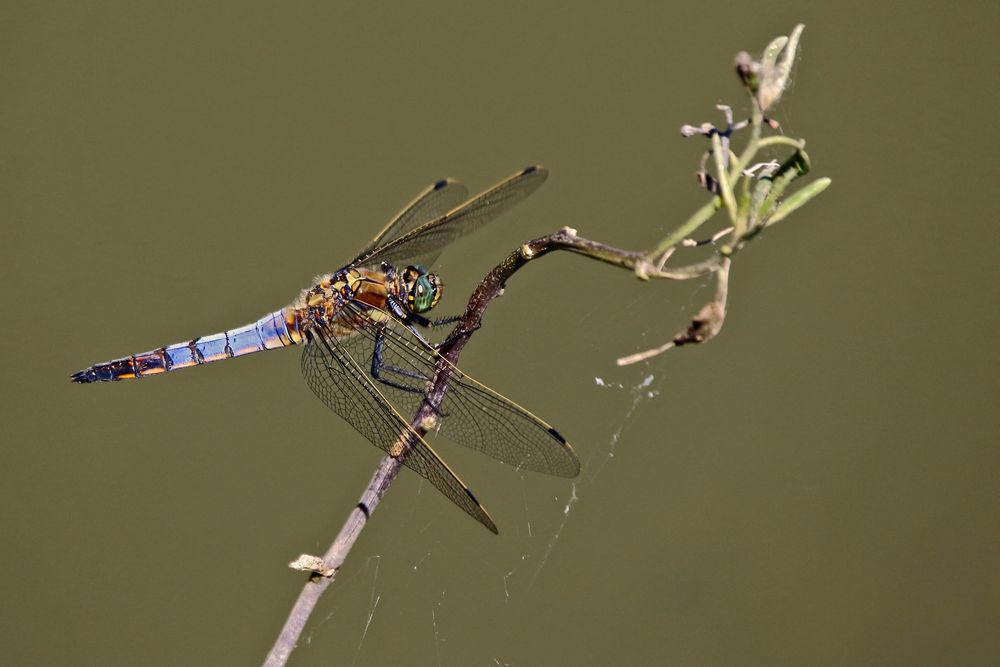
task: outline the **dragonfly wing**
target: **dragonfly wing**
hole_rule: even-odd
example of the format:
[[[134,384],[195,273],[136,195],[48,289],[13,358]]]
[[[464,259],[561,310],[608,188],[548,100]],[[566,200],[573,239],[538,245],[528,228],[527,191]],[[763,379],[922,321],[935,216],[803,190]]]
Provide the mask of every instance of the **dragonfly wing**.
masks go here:
[[[392,450],[402,437],[409,436],[412,448],[404,463],[429,481],[449,499],[493,532],[499,532],[493,520],[467,487],[412,427],[387,399],[382,385],[371,378],[368,359],[358,359],[344,342],[358,337],[339,338],[327,329],[316,329],[304,350],[302,360],[302,371],[308,385],[319,398],[367,439],[388,453],[395,454]],[[379,324],[372,322],[373,328]]]
[[[413,229],[428,222],[439,218],[465,201],[468,197],[468,189],[458,181],[449,178],[438,181],[427,187],[410,202],[383,228],[372,242],[358,256],[370,255],[376,248],[383,246],[404,235]]]
[[[531,166],[522,170],[436,219],[421,225],[360,255],[352,264],[359,265],[386,261],[391,264],[413,263],[431,266],[442,249],[455,240],[484,226],[528,196],[544,183],[549,172],[541,166]]]
[[[572,448],[558,431],[527,410],[455,368],[451,388],[444,400],[443,411],[446,416],[442,423],[442,434],[455,442],[473,448],[519,469],[531,470],[568,478],[575,478],[580,473],[580,463]]]
[[[565,477],[576,477],[581,466],[571,447],[557,431],[535,415],[474,379],[456,367],[450,366],[451,380],[440,409],[443,417],[439,422],[441,434],[454,442],[481,452],[516,468]],[[380,360],[379,380],[374,381],[376,386],[402,414],[412,416],[423,400],[428,383],[434,376],[440,358],[407,326],[379,312],[379,326],[364,327],[342,343],[365,368],[370,379],[371,360],[378,349]],[[364,313],[357,303],[346,303],[343,309],[353,317]]]

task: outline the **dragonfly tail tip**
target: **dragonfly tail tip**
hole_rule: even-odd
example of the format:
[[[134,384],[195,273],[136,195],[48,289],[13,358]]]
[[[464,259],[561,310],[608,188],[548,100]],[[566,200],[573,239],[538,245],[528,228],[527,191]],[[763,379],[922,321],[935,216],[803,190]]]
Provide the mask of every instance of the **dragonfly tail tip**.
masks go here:
[[[85,369],[72,374],[70,377],[71,382],[76,383],[89,383],[94,381],[92,374],[89,369]]]

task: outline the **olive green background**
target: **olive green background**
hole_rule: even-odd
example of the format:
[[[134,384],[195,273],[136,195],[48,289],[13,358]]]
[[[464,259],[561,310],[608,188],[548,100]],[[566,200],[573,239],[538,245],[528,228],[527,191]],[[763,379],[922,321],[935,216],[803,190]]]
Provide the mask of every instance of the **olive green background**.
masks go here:
[[[4,664],[241,665],[261,662],[304,580],[284,565],[301,552],[322,553],[366,484],[380,454],[315,399],[300,377],[298,351],[284,350],[138,382],[76,387],[67,376],[92,363],[240,325],[285,304],[318,273],[339,268],[410,197],[437,177],[457,176],[475,192],[535,161],[552,170],[547,185],[514,212],[442,255],[443,313],[457,312],[480,276],[520,242],[570,224],[585,236],[636,250],[650,246],[706,199],[692,177],[705,142],[678,136],[680,124],[720,120],[715,103],[746,108],[731,58],[806,23],[794,85],[776,112],[786,134],[807,139],[815,174],[833,178],[830,190],[741,254],[733,269],[729,320],[717,341],[620,371],[613,358],[657,344],[678,330],[712,293],[712,281],[644,284],[623,271],[564,254],[547,257],[516,275],[463,355],[463,368],[556,425],[576,447],[585,469],[576,483],[516,471],[446,442],[439,449],[495,516],[502,534],[494,537],[408,472],[390,490],[306,631],[295,665],[985,665],[1000,662],[998,545],[998,275],[996,30],[1000,12],[988,3],[833,3],[811,10],[794,3],[441,3],[433,4],[99,3],[7,4],[0,11],[0,182],[3,281],[0,641]]]

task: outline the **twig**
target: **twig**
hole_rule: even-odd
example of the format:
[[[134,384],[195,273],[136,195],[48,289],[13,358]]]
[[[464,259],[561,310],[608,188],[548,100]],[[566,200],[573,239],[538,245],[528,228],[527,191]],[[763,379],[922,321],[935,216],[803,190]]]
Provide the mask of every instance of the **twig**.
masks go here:
[[[712,147],[702,157],[697,177],[699,184],[712,194],[711,199],[657,245],[647,256],[653,258],[666,257],[674,248],[717,244],[718,255],[702,263],[679,269],[663,270],[663,262],[656,264],[662,275],[652,277],[687,277],[696,272],[717,273],[718,289],[715,298],[704,306],[686,329],[658,347],[617,359],[618,365],[636,363],[685,344],[706,342],[717,335],[725,319],[729,265],[732,257],[766,228],[779,222],[830,186],[830,179],[820,178],[783,199],[790,184],[810,171],[810,165],[804,141],[782,136],[761,137],[763,128],[777,129],[778,123],[764,114],[776,104],[787,86],[803,27],[800,23],[788,37],[780,37],[769,43],[759,63],[744,51],[735,58],[736,71],[746,89],[752,109],[751,119],[734,124],[732,109],[724,104],[716,106],[724,115],[725,125],[721,128],[708,123],[681,126],[683,137],[702,135],[710,141]],[[702,241],[691,240],[691,236],[721,208],[725,209],[731,225]],[[761,151],[770,148],[791,149],[791,154],[781,163],[771,160],[751,165]],[[748,127],[750,131],[746,146],[738,156],[734,155],[731,143],[734,132]],[[710,159],[715,173],[709,173]]]
[[[383,458],[361,499],[322,559],[309,558],[311,574],[264,664],[273,667],[285,665],[321,595],[331,583],[380,500],[400,470],[416,438],[423,437],[441,413],[440,408],[463,347],[481,325],[484,310],[503,290],[510,277],[528,262],[555,250],[564,250],[633,271],[642,281],[653,278],[683,280],[715,273],[717,282],[716,294],[684,330],[658,348],[618,360],[620,365],[648,358],[673,347],[710,340],[717,335],[725,319],[728,296],[729,272],[733,255],[766,227],[776,223],[823,191],[831,182],[821,178],[782,200],[788,185],[810,171],[803,141],[782,137],[761,137],[762,126],[777,127],[763,113],[779,99],[787,83],[802,27],[797,25],[790,38],[778,38],[769,45],[760,64],[742,53],[735,64],[754,105],[752,118],[734,125],[730,108],[720,107],[726,116],[726,129],[720,130],[706,123],[699,128],[684,126],[684,135],[705,134],[712,143],[712,150],[703,159],[699,179],[713,197],[656,246],[646,252],[626,251],[580,237],[569,227],[524,244],[488,273],[470,298],[466,310],[446,339],[436,349],[438,356],[434,378],[412,421],[398,436],[400,455]],[[705,244],[689,238],[721,208],[725,208],[732,226],[712,235],[707,244],[729,237],[712,257],[688,266],[664,268],[677,249]],[[781,165],[747,169],[760,150],[771,146],[790,147],[793,152]],[[749,125],[751,134],[746,149],[738,156],[731,152],[730,134]],[[706,173],[709,154],[713,159],[716,175]]]
[[[307,621],[320,597],[332,581],[354,544],[375,508],[402,466],[402,460],[387,456],[382,459],[358,504],[350,513],[344,525],[322,559],[327,573],[326,577],[319,571],[312,573],[300,594],[264,663],[266,667],[284,666],[296,646]]]
[[[715,298],[704,306],[694,318],[686,329],[675,335],[673,339],[656,348],[623,357],[616,360],[617,365],[621,366],[633,364],[656,356],[672,348],[692,343],[696,344],[706,342],[716,336],[720,331],[725,319],[728,294],[730,259],[726,258],[716,273],[717,287]]]

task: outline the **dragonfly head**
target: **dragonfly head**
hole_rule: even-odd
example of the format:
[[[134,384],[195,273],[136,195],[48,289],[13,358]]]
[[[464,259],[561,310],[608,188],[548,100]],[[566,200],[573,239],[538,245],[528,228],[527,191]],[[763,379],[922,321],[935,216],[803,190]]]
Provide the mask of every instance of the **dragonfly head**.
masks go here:
[[[410,265],[402,274],[403,287],[406,293],[407,306],[411,312],[419,314],[429,311],[439,302],[442,292],[443,284],[437,275],[429,272],[425,267],[418,265]]]

